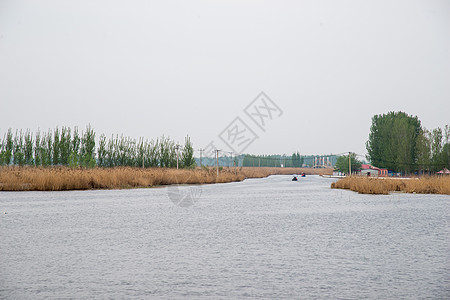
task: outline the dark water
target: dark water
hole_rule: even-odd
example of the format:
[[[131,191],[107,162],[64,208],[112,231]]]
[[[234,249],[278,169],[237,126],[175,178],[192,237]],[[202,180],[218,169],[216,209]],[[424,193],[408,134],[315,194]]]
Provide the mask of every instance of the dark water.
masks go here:
[[[398,194],[386,196],[360,195],[353,192],[329,189],[332,180],[311,176],[292,182],[290,176],[273,176],[265,179],[252,179],[239,183],[190,187],[102,191],[43,192],[0,193],[0,298],[13,299],[58,298],[188,298],[192,299],[211,298],[218,299],[231,298],[362,299],[450,299],[450,241],[449,210],[450,196]]]

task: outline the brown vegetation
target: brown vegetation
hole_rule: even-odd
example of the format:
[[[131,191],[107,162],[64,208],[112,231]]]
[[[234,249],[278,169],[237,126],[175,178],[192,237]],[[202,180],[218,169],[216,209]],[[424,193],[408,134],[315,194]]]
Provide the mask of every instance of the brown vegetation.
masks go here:
[[[394,191],[410,193],[433,194],[445,194],[450,195],[450,176],[434,176],[415,178],[400,179],[378,178],[373,178],[353,176],[354,177],[345,177],[331,184],[331,188],[349,189],[353,191],[365,194],[388,194]]]
[[[266,177],[270,175],[287,174],[298,174],[304,172],[308,174],[328,174],[332,173],[332,169],[310,169],[288,168],[254,168],[250,167],[236,168],[222,168],[217,178],[215,169],[198,168],[194,170],[181,169],[155,168],[135,168],[127,167],[86,169],[82,168],[73,169],[66,167],[38,168],[31,167],[0,167],[0,191],[22,191],[26,190],[43,191],[77,190],[92,189],[114,189],[144,187],[149,187],[174,184],[196,184],[219,183],[241,181],[247,178],[259,178]]]

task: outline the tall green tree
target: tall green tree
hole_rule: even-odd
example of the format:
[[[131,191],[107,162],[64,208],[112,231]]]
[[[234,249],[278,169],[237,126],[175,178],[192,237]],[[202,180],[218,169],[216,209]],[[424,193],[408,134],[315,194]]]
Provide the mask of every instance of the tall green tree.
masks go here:
[[[448,125],[447,124],[444,128],[444,142],[445,142],[442,150],[443,154],[443,162],[447,169],[450,169],[450,126]]]
[[[21,129],[19,133],[17,130],[14,139],[14,146],[13,159],[13,163],[16,165],[23,166],[25,161],[24,156],[23,137],[23,133]]]
[[[4,140],[5,139],[1,140],[0,141],[0,166],[6,165],[5,164],[5,154],[4,147],[5,149]]]
[[[7,132],[4,136],[2,141],[0,143],[0,165],[8,165],[11,163],[11,159],[13,151],[13,145],[14,145],[12,132],[10,127]]]
[[[53,146],[52,137],[52,132],[49,130],[42,140],[42,145],[41,150],[42,148],[42,154],[43,166],[48,166],[52,165],[52,144]]]
[[[375,115],[372,119],[372,124],[370,129],[369,138],[365,145],[368,153],[368,157],[373,165],[393,170],[397,172],[401,171],[410,172],[416,168],[416,160],[417,154],[416,149],[417,143],[417,139],[422,129],[420,122],[416,116],[410,116],[403,112],[391,112],[381,115]]]
[[[81,165],[85,167],[89,167],[92,168],[96,166],[95,155],[95,133],[91,127],[92,126],[88,125],[85,132],[83,134],[81,140],[80,157]]]
[[[303,156],[300,155],[299,152],[295,152],[297,153],[293,153],[291,158],[292,164],[291,162],[292,167],[293,167],[297,168],[302,167],[304,160]]]
[[[13,138],[12,129],[10,128],[6,134],[6,140],[4,143],[4,161],[6,165],[10,165],[14,148],[14,142]]]
[[[347,174],[349,173],[349,155],[338,156],[336,163],[335,168],[340,172]],[[362,164],[363,163],[359,160],[358,160],[355,153],[350,153],[350,157],[351,169],[352,173],[353,173],[360,169]]]
[[[61,130],[60,140],[59,145],[60,151],[59,149],[60,159],[60,163],[65,166],[69,165],[69,159],[71,152],[71,129],[68,127],[62,127]]]
[[[424,128],[420,133],[416,141],[416,161],[418,170],[423,173],[427,172],[427,173],[431,171],[431,135],[430,131]]]
[[[34,158],[35,166],[39,166],[42,165],[41,152],[41,135],[40,130],[38,130],[35,136],[34,156]]]
[[[443,133],[441,128],[437,128],[432,131],[432,163],[433,169],[434,171],[438,171],[444,167],[444,163],[443,146]]]
[[[60,163],[60,134],[59,129],[57,126],[55,130],[54,130],[52,151],[52,161],[53,165],[59,165]]]
[[[24,164],[27,165],[34,165],[34,161],[33,144],[33,138],[32,134],[28,128],[24,136]]]
[[[183,168],[195,168],[196,162],[195,164],[194,151],[193,146],[189,136],[188,135],[185,139],[185,143],[184,147],[182,151],[181,159]]]
[[[106,137],[103,133],[100,137],[99,141],[98,154],[98,166],[102,167],[106,167],[107,165],[107,146]]]

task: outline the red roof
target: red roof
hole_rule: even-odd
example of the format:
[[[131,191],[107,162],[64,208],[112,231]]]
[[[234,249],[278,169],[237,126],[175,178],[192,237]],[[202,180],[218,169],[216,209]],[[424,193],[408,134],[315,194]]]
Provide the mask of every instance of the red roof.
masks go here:
[[[444,168],[444,169],[436,173],[441,174],[450,174],[450,171],[448,169]]]
[[[380,171],[381,170],[385,170],[387,169],[383,169],[375,167],[369,164],[361,164],[361,169],[371,169]]]

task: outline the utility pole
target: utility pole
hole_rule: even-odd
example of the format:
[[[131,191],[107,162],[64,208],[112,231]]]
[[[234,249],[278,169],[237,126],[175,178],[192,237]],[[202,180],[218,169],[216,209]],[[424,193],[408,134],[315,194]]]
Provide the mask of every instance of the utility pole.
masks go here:
[[[215,150],[216,154],[216,164],[217,178],[219,175],[219,168],[218,159],[219,151],[221,150]]]
[[[350,177],[352,173],[351,172],[351,152],[349,152],[349,175]]]
[[[180,145],[177,144],[175,148],[176,148],[177,160],[177,170],[179,167],[179,151]]]
[[[205,150],[201,148],[199,149],[200,153],[200,167],[202,167],[202,152]]]

